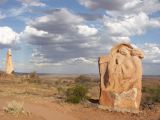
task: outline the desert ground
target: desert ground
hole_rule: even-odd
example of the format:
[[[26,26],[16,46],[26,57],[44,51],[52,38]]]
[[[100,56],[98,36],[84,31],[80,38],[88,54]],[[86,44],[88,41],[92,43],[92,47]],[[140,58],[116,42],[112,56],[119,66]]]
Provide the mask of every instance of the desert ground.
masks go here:
[[[29,77],[26,75],[10,75],[12,76],[1,75],[0,84],[0,120],[160,120],[160,76],[143,76],[143,88],[142,92],[143,92],[142,100],[140,109],[140,113],[136,114],[131,113],[127,113],[113,112],[105,110],[98,109],[99,85],[98,76],[94,75],[84,75],[88,77],[88,81],[82,80],[81,84],[88,87],[88,91],[87,94],[88,98],[82,101],[78,104],[74,104],[72,103],[66,102],[65,97],[65,93],[66,89],[75,85],[76,83],[76,79],[80,76],[78,75],[37,75],[33,74]],[[8,109],[10,103],[14,104],[16,103],[20,103],[23,109],[22,111],[14,112],[14,109]],[[83,79],[84,76],[80,78]],[[15,107],[17,105],[12,105]]]

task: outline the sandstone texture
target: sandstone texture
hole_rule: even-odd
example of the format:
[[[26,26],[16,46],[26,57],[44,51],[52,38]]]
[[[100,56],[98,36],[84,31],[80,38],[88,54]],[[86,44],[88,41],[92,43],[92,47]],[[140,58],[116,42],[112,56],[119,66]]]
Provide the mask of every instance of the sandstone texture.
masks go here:
[[[6,60],[6,73],[8,74],[12,74],[12,73],[14,70],[12,60],[12,56],[11,51],[12,50],[8,49]]]
[[[107,109],[112,111],[131,112],[135,113],[139,112],[139,108],[141,99],[142,92],[141,94],[142,84],[141,82],[142,78],[142,65],[141,60],[144,56],[143,52],[137,48],[133,48],[130,44],[125,43],[121,43],[112,48],[110,52],[107,56],[101,56],[99,59],[99,64],[100,84],[100,108]]]

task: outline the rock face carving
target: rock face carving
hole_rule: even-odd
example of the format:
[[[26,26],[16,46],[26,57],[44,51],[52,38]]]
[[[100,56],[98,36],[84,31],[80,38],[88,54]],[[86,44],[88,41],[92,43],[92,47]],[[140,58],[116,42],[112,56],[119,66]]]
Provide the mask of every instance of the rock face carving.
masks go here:
[[[112,48],[108,56],[101,56],[99,59],[99,63],[100,83],[100,108],[105,109],[111,110],[112,111],[131,112],[135,113],[139,112],[139,108],[141,99],[141,94],[142,85],[141,81],[142,77],[142,69],[141,60],[144,56],[143,52],[141,50],[133,48],[130,44],[122,43],[123,44],[119,44]]]
[[[6,60],[6,73],[8,74],[12,74],[12,73],[14,70],[12,62],[12,56],[11,51],[12,50],[8,49]]]

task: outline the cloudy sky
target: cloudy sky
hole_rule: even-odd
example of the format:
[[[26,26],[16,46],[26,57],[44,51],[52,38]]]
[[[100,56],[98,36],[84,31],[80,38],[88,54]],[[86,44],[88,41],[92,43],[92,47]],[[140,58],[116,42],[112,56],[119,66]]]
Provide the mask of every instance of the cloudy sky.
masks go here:
[[[97,60],[98,56],[107,54],[113,45],[122,42],[129,42],[143,50],[145,54],[143,61],[144,74],[153,75],[160,75],[160,0],[89,0],[0,0],[0,69],[4,71],[6,49],[11,48],[12,50],[15,71],[22,72],[29,72],[33,71],[49,73],[98,73],[98,69]]]

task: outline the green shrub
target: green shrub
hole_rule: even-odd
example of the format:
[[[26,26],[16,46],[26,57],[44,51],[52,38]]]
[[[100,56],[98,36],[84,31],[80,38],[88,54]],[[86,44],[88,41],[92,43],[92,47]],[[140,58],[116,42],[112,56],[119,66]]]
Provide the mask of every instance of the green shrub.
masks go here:
[[[36,71],[34,71],[29,74],[30,78],[37,78],[38,77],[38,73],[37,75]]]
[[[28,82],[31,83],[35,83],[40,84],[41,82],[41,81],[38,74],[34,71],[30,73],[29,76]]]
[[[85,75],[81,75],[75,79],[75,83],[78,84],[85,85],[83,86],[88,87],[91,81],[91,78]]]
[[[160,102],[160,87],[156,87],[152,88],[148,87],[143,87],[142,92],[147,94],[149,95],[145,97],[144,101],[148,103],[151,103]]]
[[[86,99],[87,90],[84,86],[80,85],[75,85],[74,87],[70,88],[67,89],[66,94],[66,101],[69,102],[74,103],[77,104],[75,103],[80,103],[81,101]]]

